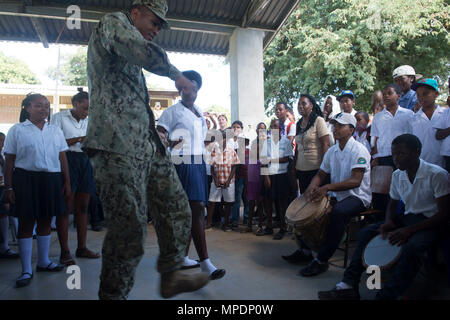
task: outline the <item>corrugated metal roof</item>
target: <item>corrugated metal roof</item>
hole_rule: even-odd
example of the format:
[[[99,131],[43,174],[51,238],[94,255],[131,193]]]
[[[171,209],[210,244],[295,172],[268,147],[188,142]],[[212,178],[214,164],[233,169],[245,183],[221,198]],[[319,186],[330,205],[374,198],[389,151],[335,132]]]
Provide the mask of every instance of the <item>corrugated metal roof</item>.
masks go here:
[[[91,33],[96,24],[94,20],[98,20],[104,13],[127,9],[134,0],[92,0],[30,1],[32,5],[24,8],[22,1],[6,1],[0,0],[0,40],[29,41],[39,41],[39,36],[33,23],[37,22],[43,26],[48,43],[55,43],[61,31],[62,33],[58,43],[79,44],[87,44]],[[170,30],[163,30],[155,41],[168,51],[171,51],[226,55],[229,49],[229,40],[233,28],[243,26],[247,18],[248,9],[255,3],[266,2],[259,0],[167,0],[169,9],[167,16],[174,28]],[[270,0],[265,8],[256,12],[246,27],[261,29],[266,31],[265,46],[269,42],[298,1],[299,0]],[[66,7],[74,4],[79,6],[84,14],[95,19],[81,22],[81,30],[70,30],[65,27]],[[31,18],[30,14],[39,9],[39,14]],[[10,6],[8,10],[4,9],[2,3],[6,3]],[[11,9],[11,4],[16,5],[15,9]],[[47,18],[38,18],[44,14]]]

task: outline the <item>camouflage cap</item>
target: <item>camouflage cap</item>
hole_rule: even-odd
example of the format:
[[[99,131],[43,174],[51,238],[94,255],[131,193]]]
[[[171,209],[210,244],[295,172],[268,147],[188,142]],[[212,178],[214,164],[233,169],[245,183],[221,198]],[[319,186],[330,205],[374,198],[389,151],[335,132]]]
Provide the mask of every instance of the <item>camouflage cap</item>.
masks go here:
[[[162,20],[162,28],[165,29],[169,29],[169,25],[166,19],[166,14],[168,10],[168,6],[166,0],[134,0],[133,5],[141,5],[145,6],[149,9],[157,16]]]

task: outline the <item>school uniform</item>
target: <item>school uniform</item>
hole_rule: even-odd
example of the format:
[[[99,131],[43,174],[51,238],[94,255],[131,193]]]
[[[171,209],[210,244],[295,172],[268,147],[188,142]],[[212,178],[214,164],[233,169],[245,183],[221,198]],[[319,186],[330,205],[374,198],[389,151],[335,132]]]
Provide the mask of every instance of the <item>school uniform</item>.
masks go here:
[[[158,125],[165,129],[169,134],[170,140],[176,141],[182,139],[184,143],[181,147],[176,146],[170,150],[177,174],[190,201],[200,201],[206,203],[208,199],[208,180],[206,170],[206,165],[203,156],[205,148],[204,143],[207,132],[206,120],[204,119],[202,110],[194,104],[193,107],[200,117],[183,105],[181,101],[163,111],[158,121]]]
[[[450,136],[447,136],[441,143],[440,155],[444,157],[445,163],[445,169],[450,172]],[[440,119],[435,123],[434,128],[437,129],[447,129],[450,125],[450,108],[446,108]]]
[[[393,173],[390,191],[390,197],[395,200],[402,200],[405,204],[405,214],[394,216],[394,223],[398,228],[414,225],[432,217],[438,210],[436,199],[448,195],[450,191],[448,173],[440,167],[420,159],[420,164],[413,183],[411,183],[406,171],[397,170]],[[409,287],[421,266],[421,257],[438,238],[440,229],[425,229],[412,235],[403,246],[399,260],[396,265],[390,278],[385,284],[379,294],[379,298],[390,299],[397,299]],[[360,231],[357,244],[349,266],[346,270],[342,281],[358,289],[360,278],[365,269],[362,263],[362,254],[368,242],[379,233],[379,227],[385,222],[378,222]]]
[[[271,183],[270,194],[270,198],[274,200],[282,198],[289,197],[291,191],[290,188],[288,173],[288,168],[289,162],[279,163],[278,159],[287,157],[292,158],[293,156],[293,151],[291,142],[286,136],[282,136],[278,143],[277,143],[271,138],[265,141],[262,150],[263,157],[266,156],[271,160],[268,167],[268,173]]]
[[[349,190],[333,192],[337,201],[334,205],[330,215],[330,221],[327,233],[327,237],[324,243],[318,252],[317,259],[322,262],[327,262],[332,256],[338,247],[351,217],[356,216],[366,209],[371,204],[370,175],[370,154],[364,146],[351,137],[348,141],[343,150],[340,149],[339,144],[335,144],[326,152],[320,168],[325,173],[330,174],[330,180],[332,184],[341,182],[350,178],[353,169],[360,168],[365,170],[360,186]],[[301,246],[306,246],[303,242]]]
[[[282,130],[281,131],[281,135],[284,136],[291,137],[295,137],[296,135],[296,127],[295,122],[290,122],[289,118],[287,118],[283,124]]]
[[[421,109],[415,114],[411,124],[412,128],[412,133],[418,137],[422,144],[422,149],[421,153],[420,158],[428,162],[439,166],[445,169],[445,164],[444,157],[440,154],[442,142],[442,140],[436,140],[436,127],[441,118],[444,117],[444,111],[445,109],[439,106],[436,106],[435,110],[430,120]]]
[[[398,108],[394,115],[385,108],[374,116],[371,127],[371,135],[378,138],[376,144],[378,153],[372,156],[379,159],[381,165],[389,165],[393,166],[391,146],[394,139],[398,136],[403,134],[412,133],[412,122],[415,114],[410,110],[398,106]]]
[[[95,184],[93,174],[93,169],[88,157],[81,148],[81,143],[79,142],[69,147],[69,149],[66,153],[69,168],[71,185],[71,191],[74,193],[80,192],[81,193],[87,193],[95,195]],[[87,136],[86,135],[88,124],[88,118],[77,121],[73,116],[71,110],[65,110],[53,115],[51,119],[51,124],[59,127],[62,131],[66,140],[74,138]]]
[[[25,122],[16,124],[10,129],[5,142],[4,153],[16,156],[12,182],[16,200],[14,208],[14,215],[18,217],[27,218],[43,218],[61,215],[64,213],[65,207],[62,192],[63,178],[61,172],[61,167],[59,157],[60,152],[64,152],[68,150],[68,146],[64,137],[63,133],[59,127],[45,123],[43,129],[41,130],[27,119]]]

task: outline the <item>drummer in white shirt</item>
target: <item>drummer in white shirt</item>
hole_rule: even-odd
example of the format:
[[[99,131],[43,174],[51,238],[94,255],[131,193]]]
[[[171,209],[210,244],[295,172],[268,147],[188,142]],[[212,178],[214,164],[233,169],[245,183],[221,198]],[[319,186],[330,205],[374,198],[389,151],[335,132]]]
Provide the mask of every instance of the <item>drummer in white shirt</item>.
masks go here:
[[[416,135],[420,140],[423,146],[421,156],[420,154],[421,159],[444,168],[445,168],[445,162],[444,157],[440,154],[442,141],[436,139],[437,126],[444,114],[445,109],[435,104],[435,101],[439,95],[438,84],[436,80],[427,78],[428,79],[422,79],[412,85],[411,89],[416,91],[419,103],[421,105],[421,109],[414,115],[412,122],[412,134]]]
[[[371,225],[359,232],[357,244],[349,266],[344,273],[343,280],[330,291],[319,292],[319,299],[328,300],[359,299],[359,282],[364,269],[362,262],[363,251],[368,242],[379,233],[388,238],[391,245],[403,245],[399,259],[393,270],[391,277],[385,284],[382,290],[377,293],[376,299],[384,300],[398,299],[410,285],[420,268],[422,254],[438,239],[440,228],[448,219],[448,210],[450,195],[448,174],[444,169],[418,158],[421,152],[422,144],[416,136],[409,134],[404,134],[395,138],[392,144],[392,153],[395,164],[399,169],[393,173],[390,192],[390,198],[385,221]],[[405,213],[401,215],[396,214],[400,198],[405,204]]]
[[[369,206],[371,201],[370,178],[370,155],[366,148],[352,137],[356,126],[356,118],[349,113],[339,113],[332,121],[334,125],[334,136],[338,142],[328,150],[324,157],[319,171],[313,179],[305,193],[307,201],[320,201],[329,192],[334,192],[337,201],[332,200],[333,206],[330,215],[330,220],[325,243],[320,247],[315,260],[304,242],[298,239],[302,246],[303,262],[311,261],[308,266],[300,270],[300,274],[305,277],[318,275],[328,270],[328,260],[332,257],[339,245],[351,217],[356,216],[362,212]],[[329,174],[331,183],[319,187],[327,177]]]

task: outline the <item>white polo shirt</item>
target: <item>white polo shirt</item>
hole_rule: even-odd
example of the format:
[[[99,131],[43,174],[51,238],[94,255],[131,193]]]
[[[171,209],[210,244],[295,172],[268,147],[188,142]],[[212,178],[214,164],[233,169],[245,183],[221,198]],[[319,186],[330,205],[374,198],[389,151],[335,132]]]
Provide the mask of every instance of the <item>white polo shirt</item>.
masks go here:
[[[422,214],[429,218],[436,213],[438,209],[436,199],[444,196],[450,193],[449,178],[447,171],[435,165],[420,159],[420,165],[415,177],[414,182],[411,184],[406,171],[395,170],[392,176],[390,192],[390,197],[395,200],[402,200],[405,204],[405,214]]]
[[[436,123],[434,128],[437,129],[446,129],[450,127],[450,108],[445,108],[443,113]],[[446,139],[442,140],[441,144],[440,155],[445,156],[450,156],[450,136],[447,136]]]
[[[203,116],[203,112],[199,107],[194,104],[194,108],[201,117],[197,117],[192,111],[187,108],[180,102],[164,110],[158,121],[157,125],[163,127],[169,134],[170,139],[175,141],[183,138],[184,142],[183,146],[179,149],[172,149],[171,151],[172,155],[203,155],[204,151],[204,142],[207,132],[207,127],[206,122]]]
[[[292,144],[286,136],[282,136],[280,140],[276,143],[271,139],[267,139],[264,143],[261,152],[261,157],[268,157],[271,161],[269,164],[268,171],[268,175],[273,175],[282,174],[287,172],[289,163],[281,163],[271,160],[276,160],[281,158],[293,156],[293,151]]]
[[[60,152],[68,151],[68,147],[63,132],[59,127],[46,123],[42,131],[27,119],[25,122],[16,124],[10,129],[6,138],[4,150],[5,154],[16,155],[15,167],[30,171],[41,172],[61,172],[61,167],[59,159]]]
[[[373,156],[374,158],[391,156],[392,154],[391,148],[392,142],[397,136],[412,132],[411,125],[414,115],[413,111],[399,106],[394,115],[385,108],[374,116],[371,127],[371,135],[378,138],[376,142],[378,153]]]
[[[437,106],[432,116],[431,121],[422,110],[422,108],[415,114],[411,124],[412,128],[412,133],[418,137],[422,144],[422,150],[420,158],[428,162],[439,166],[445,169],[445,162],[443,157],[440,153],[442,140],[436,140],[436,127],[441,118],[444,116],[444,108]]]
[[[365,146],[358,142],[352,137],[348,141],[343,150],[341,150],[338,143],[329,148],[325,155],[320,168],[321,170],[330,175],[331,183],[339,183],[351,178],[352,170],[356,168],[361,168],[365,169],[363,178],[359,187],[344,191],[333,191],[338,201],[341,201],[350,196],[356,196],[363,202],[366,207],[369,207],[372,198],[370,186],[370,155]]]
[[[53,115],[50,122],[53,125],[55,125],[62,129],[64,135],[66,140],[73,138],[82,137],[86,136],[87,129],[88,125],[88,118],[78,121],[74,118],[70,110],[64,110],[60,112]],[[84,152],[81,148],[81,144],[79,142],[69,147],[69,151],[78,152]]]

